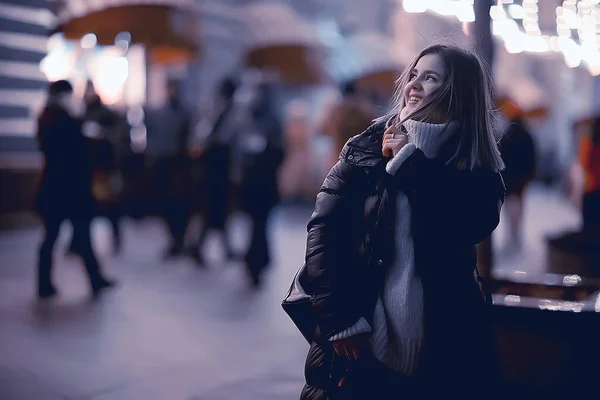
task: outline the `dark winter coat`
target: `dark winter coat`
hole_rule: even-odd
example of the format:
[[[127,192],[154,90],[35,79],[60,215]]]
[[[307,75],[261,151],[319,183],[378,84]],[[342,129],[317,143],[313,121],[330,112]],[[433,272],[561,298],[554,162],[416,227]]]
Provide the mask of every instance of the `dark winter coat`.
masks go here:
[[[118,115],[111,110],[101,102],[99,96],[96,99],[88,104],[83,119],[83,123],[92,122],[99,124],[101,129],[100,136],[89,140],[91,151],[91,161],[94,169],[109,173],[115,171],[118,166],[117,154],[118,152],[116,148],[120,138],[116,137],[117,133]]]
[[[217,117],[204,143],[204,149],[199,164],[201,178],[201,184],[203,220],[209,227],[220,230],[224,230],[231,204],[232,188],[232,173],[233,151],[238,127],[236,125],[236,108],[233,101],[228,101]]]
[[[461,171],[445,163],[443,158],[429,159],[418,149],[408,157],[393,177],[385,172],[386,159],[381,153],[384,124],[377,124],[350,140],[344,148],[337,163],[326,178],[318,195],[314,212],[309,222],[306,257],[307,277],[302,284],[313,297],[313,307],[319,322],[316,342],[312,344],[306,362],[306,384],[301,399],[324,399],[333,397],[339,377],[346,374],[338,368],[352,368],[352,363],[337,362],[329,338],[353,325],[362,317],[371,320],[375,304],[381,289],[385,270],[393,262],[396,194],[400,189],[409,199],[415,251],[415,264],[423,286],[425,327],[421,379],[429,383],[463,384],[484,383],[497,376],[497,366],[487,308],[474,276],[476,261],[475,245],[490,235],[497,225],[505,191],[501,174],[481,169]],[[377,219],[376,228],[370,223]]]
[[[39,118],[38,125],[37,140],[45,162],[35,202],[36,211],[44,217],[67,218],[78,217],[92,217],[95,205],[92,193],[92,166],[90,158],[88,140],[82,135],[81,122],[70,116],[67,111],[58,106],[50,105],[44,109]]]
[[[285,157],[285,148],[280,121],[272,101],[263,93],[263,99],[256,105],[252,111],[251,123],[247,126],[248,132],[243,133],[241,156],[241,179],[239,192],[241,208],[252,215],[268,215],[272,208],[276,206],[280,199],[278,187],[278,176],[281,165]]]

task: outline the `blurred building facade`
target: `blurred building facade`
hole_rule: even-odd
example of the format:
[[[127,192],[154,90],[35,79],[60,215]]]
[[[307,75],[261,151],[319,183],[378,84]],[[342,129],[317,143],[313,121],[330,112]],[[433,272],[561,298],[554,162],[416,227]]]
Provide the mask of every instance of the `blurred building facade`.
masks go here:
[[[39,0],[7,1],[3,0],[0,4],[0,139],[0,152],[31,151],[36,150],[31,137],[35,129],[33,109],[40,107],[43,102],[43,95],[47,82],[45,75],[41,71],[39,65],[47,53],[47,34],[53,20],[49,1]]]
[[[2,203],[2,214],[24,204],[31,182],[22,189],[11,188],[20,178],[8,177],[26,170],[35,172],[40,162],[35,147],[35,117],[44,101],[43,90],[47,80],[66,78],[73,80],[80,94],[86,79],[93,79],[105,102],[124,111],[133,107],[157,107],[166,100],[167,83],[174,79],[183,82],[181,95],[199,119],[209,110],[218,83],[226,76],[240,76],[249,69],[261,69],[278,76],[281,82],[278,113],[284,118],[288,105],[300,100],[305,103],[309,129],[318,134],[330,107],[340,99],[340,85],[353,80],[377,98],[378,106],[383,108],[396,76],[425,45],[442,41],[468,46],[472,44],[473,1],[450,1],[378,0],[369,2],[337,0],[278,1],[154,0],[86,1],[0,0],[0,120],[0,164],[3,172],[2,189],[16,191],[19,200],[12,205]],[[546,117],[531,122],[540,154],[540,173],[545,180],[556,180],[576,156],[571,132],[571,122],[595,112],[600,102],[598,79],[597,46],[585,37],[587,28],[581,22],[598,11],[584,1],[569,1],[562,5],[531,0],[494,3],[491,13],[496,44],[495,77],[499,93],[513,97],[523,108],[543,107],[549,110]],[[327,143],[315,136],[313,148],[318,152]],[[148,26],[162,34],[153,35]]]
[[[36,145],[33,137],[35,130],[35,114],[43,104],[47,80],[38,66],[47,53],[47,34],[53,20],[49,2],[42,0],[4,1],[0,2],[0,193],[0,208],[2,215],[12,215],[31,207],[31,197],[35,187],[37,173],[41,167],[41,159],[37,156]],[[2,223],[12,226],[12,217]]]

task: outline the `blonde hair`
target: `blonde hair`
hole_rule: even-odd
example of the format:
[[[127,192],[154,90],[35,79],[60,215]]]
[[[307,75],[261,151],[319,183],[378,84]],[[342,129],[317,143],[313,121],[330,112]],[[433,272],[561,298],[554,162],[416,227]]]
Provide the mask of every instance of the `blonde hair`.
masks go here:
[[[457,124],[457,135],[448,143],[442,151],[448,154],[448,164],[454,164],[458,169],[465,170],[480,167],[497,172],[505,168],[499,150],[493,128],[495,112],[492,99],[491,81],[488,68],[475,54],[453,45],[441,45],[437,44],[424,49],[405,70],[396,82],[396,89],[390,110],[383,116],[376,120],[377,122],[393,120],[395,124],[401,124],[408,119],[427,120],[430,108],[435,107],[445,111],[447,124],[454,120]],[[411,73],[422,56],[437,54],[442,58],[446,74],[446,79],[440,88],[420,102],[418,108],[401,121],[400,112],[405,106],[404,89],[410,80]]]

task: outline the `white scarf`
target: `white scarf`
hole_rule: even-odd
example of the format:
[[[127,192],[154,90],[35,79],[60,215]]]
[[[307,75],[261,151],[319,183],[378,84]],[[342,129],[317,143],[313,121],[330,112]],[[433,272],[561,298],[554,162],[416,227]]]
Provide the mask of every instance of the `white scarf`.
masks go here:
[[[407,119],[403,124],[407,132],[409,143],[414,143],[416,147],[420,149],[429,158],[433,158],[438,155],[443,144],[455,133],[457,124],[454,120],[449,123],[437,124],[428,123],[411,119]],[[400,119],[404,120],[408,114],[408,112],[405,107],[400,114]],[[386,124],[386,128],[390,128],[391,124],[391,118]]]

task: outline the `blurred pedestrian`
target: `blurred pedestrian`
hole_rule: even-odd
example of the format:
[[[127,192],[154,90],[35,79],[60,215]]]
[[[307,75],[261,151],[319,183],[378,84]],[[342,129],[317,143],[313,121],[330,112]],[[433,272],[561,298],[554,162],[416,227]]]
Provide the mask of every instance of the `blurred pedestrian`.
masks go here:
[[[116,254],[120,251],[122,242],[120,222],[122,213],[120,201],[120,195],[123,186],[119,160],[119,146],[122,139],[116,136],[121,133],[118,115],[104,104],[90,80],[87,85],[84,97],[86,109],[83,118],[83,133],[88,139],[90,150],[93,173],[92,187],[97,206],[94,215],[105,216],[109,221],[112,229],[113,243],[113,250]],[[77,245],[73,240],[69,248],[70,252],[77,253]]]
[[[200,166],[202,179],[201,186],[201,192],[203,199],[202,224],[197,243],[191,249],[193,257],[200,265],[204,265],[204,254],[203,249],[206,238],[210,230],[219,233],[226,258],[232,260],[235,256],[227,230],[227,219],[230,211],[232,190],[232,152],[240,125],[237,119],[235,96],[238,84],[233,78],[225,78],[220,86],[216,105],[218,109],[217,117],[209,133],[203,141],[202,150],[200,156]]]
[[[288,149],[285,160],[282,166],[279,181],[279,186],[281,194],[284,199],[304,201],[312,200],[318,190],[320,182],[316,183],[314,177],[318,172],[315,167],[315,158],[312,146],[313,138],[313,130],[312,125],[309,119],[309,110],[308,105],[298,101],[293,101],[289,105],[285,122],[285,136]]]
[[[312,297],[311,305],[317,327],[306,362],[306,384],[301,399],[395,399],[405,395],[411,384],[417,388],[409,397],[431,398],[425,393],[432,388],[477,393],[477,389],[494,387],[499,371],[489,314],[475,277],[476,262],[475,245],[490,235],[497,225],[505,191],[499,171],[504,167],[490,124],[490,114],[493,109],[486,73],[479,60],[471,52],[452,46],[434,45],[422,51],[400,78],[393,108],[363,133],[351,139],[343,149],[338,162],[324,181],[308,226],[305,273],[299,277],[303,287]]]
[[[600,117],[597,117],[593,123],[590,134],[582,135],[579,154],[580,162],[583,168],[585,177],[582,211],[583,229],[589,232],[600,233]]]
[[[334,142],[333,163],[337,162],[337,157],[339,153],[348,139],[365,131],[372,123],[376,115],[376,110],[374,105],[369,98],[359,90],[354,82],[347,82],[341,87],[342,99],[332,110],[328,118],[326,118],[323,130],[326,134],[331,136]]]
[[[501,108],[509,123],[507,129],[500,142],[500,151],[506,167],[502,173],[507,191],[507,197],[505,207],[507,213],[509,225],[509,250],[519,250],[522,245],[522,227],[524,216],[524,194],[528,185],[535,176],[536,162],[536,153],[533,138],[523,118],[523,112],[511,99],[505,99],[501,102]]]
[[[170,243],[164,254],[165,259],[184,254],[184,239],[190,214],[189,161],[187,151],[187,146],[191,128],[191,118],[189,113],[182,104],[179,98],[179,83],[171,80],[168,84],[168,96],[167,103],[161,108],[151,113],[147,113],[147,142],[146,153],[153,176],[153,193],[158,209],[158,213],[166,223],[170,237]]]
[[[114,282],[104,277],[92,247],[90,235],[90,226],[95,206],[92,191],[92,167],[87,143],[81,129],[81,123],[71,115],[73,89],[69,82],[62,80],[50,84],[48,90],[48,101],[38,120],[37,140],[45,162],[39,189],[36,198],[36,210],[42,219],[44,230],[44,238],[39,250],[38,279],[38,296],[43,299],[56,295],[57,291],[51,279],[53,251],[62,221],[69,220],[73,226],[73,239],[77,244],[77,250],[84,262],[93,294],[98,295],[103,289],[113,286]]]
[[[262,273],[271,262],[271,258],[268,234],[268,222],[271,212],[279,201],[278,179],[280,167],[284,158],[284,142],[280,119],[277,113],[275,98],[274,87],[272,83],[263,82],[258,85],[254,101],[251,106],[250,117],[243,135],[240,139],[240,147],[242,162],[239,196],[241,208],[247,213],[251,220],[252,227],[250,243],[244,258],[249,276],[254,287],[260,285]]]

